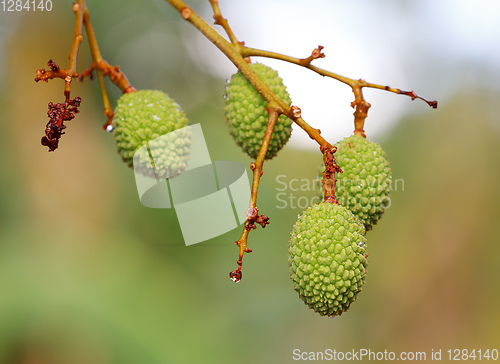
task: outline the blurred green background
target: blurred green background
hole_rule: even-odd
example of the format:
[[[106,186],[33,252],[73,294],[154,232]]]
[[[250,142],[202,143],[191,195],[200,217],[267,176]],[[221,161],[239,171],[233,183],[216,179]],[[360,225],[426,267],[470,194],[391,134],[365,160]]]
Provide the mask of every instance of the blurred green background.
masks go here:
[[[298,214],[316,193],[307,191],[322,158],[318,150],[292,142],[278,157],[265,164],[258,206],[271,220],[271,226],[251,232],[249,243],[254,252],[244,256],[243,281],[235,285],[227,276],[236,266],[239,228],[204,243],[185,247],[174,210],[144,208],[138,200],[133,173],[120,161],[111,135],[103,132],[102,102],[97,80],[72,83],[72,96],[82,96],[81,112],[68,126],[57,151],[50,153],[39,144],[47,121],[47,102],[63,102],[63,82],[34,83],[35,69],[44,67],[50,57],[65,68],[73,31],[71,1],[53,1],[52,12],[0,12],[0,118],[2,127],[0,155],[0,363],[280,363],[294,362],[291,351],[358,350],[405,352],[425,351],[429,361],[431,350],[447,349],[500,349],[500,300],[499,240],[496,226],[499,220],[500,139],[499,96],[496,44],[491,44],[491,57],[441,58],[449,44],[441,43],[441,54],[417,36],[447,31],[416,16],[432,6],[428,1],[419,4],[420,13],[391,0],[382,1],[385,16],[413,19],[413,36],[401,53],[411,61],[400,66],[408,76],[407,88],[439,100],[439,108],[433,111],[423,103],[387,93],[381,98],[389,115],[393,104],[403,108],[403,114],[394,125],[378,132],[375,123],[367,127],[387,152],[396,184],[391,206],[377,227],[368,234],[369,270],[363,291],[347,313],[334,320],[316,315],[299,300],[289,281],[286,255],[288,235]],[[251,160],[236,147],[224,127],[221,93],[232,70],[224,78],[206,66],[212,62],[229,62],[221,58],[212,60],[192,50],[198,47],[197,33],[164,1],[88,1],[88,5],[103,57],[112,64],[119,64],[135,88],[157,88],[168,92],[185,109],[192,123],[201,123],[212,160],[236,160],[248,166]],[[374,81],[360,69],[358,74],[346,74],[397,87],[390,72]],[[79,72],[87,68],[91,61],[85,39],[79,55]],[[368,39],[384,48],[395,30],[386,28],[387,38]],[[209,21],[208,5],[201,1],[191,2]],[[347,88],[340,87],[347,112],[352,97]],[[111,83],[107,83],[113,104],[121,93]],[[258,27],[282,31],[282,25],[266,21]],[[236,35],[244,41],[253,29],[241,29]],[[325,136],[333,142],[346,135],[331,133]],[[316,34],[310,34],[309,49],[316,47]],[[263,6],[263,2],[240,2],[248,7]],[[295,49],[277,49],[284,53],[301,56]],[[288,2],[300,13],[303,2]],[[361,43],[368,41],[356,33],[353,39]],[[354,1],[352,7],[362,7],[367,1]],[[315,19],[303,18],[304,28]],[[349,125],[351,119],[331,121]],[[368,102],[375,91],[366,91]],[[335,60],[336,49],[327,54]]]

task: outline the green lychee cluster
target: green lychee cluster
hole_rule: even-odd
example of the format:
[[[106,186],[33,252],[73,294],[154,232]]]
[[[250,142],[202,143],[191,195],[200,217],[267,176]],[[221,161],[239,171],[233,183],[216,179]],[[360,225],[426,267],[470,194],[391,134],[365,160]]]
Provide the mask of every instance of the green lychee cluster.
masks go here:
[[[371,230],[381,217],[390,204],[390,194],[392,187],[392,173],[384,151],[378,144],[374,143],[359,135],[354,135],[345,138],[336,144],[337,150],[335,157],[337,163],[343,172],[336,175],[337,181],[335,189],[336,197],[340,205],[347,207],[364,224],[366,231]],[[323,197],[321,185],[323,166],[320,170],[320,175],[317,180],[321,197]]]
[[[264,136],[268,123],[267,103],[264,98],[253,86],[239,70],[230,80],[227,85],[224,94],[224,108],[226,123],[230,133],[236,142],[251,158],[255,159],[261,147]],[[250,66],[253,70],[271,90],[285,102],[290,106],[291,100],[287,90],[277,72],[271,68],[260,63],[250,64]],[[288,141],[291,135],[292,129],[292,121],[282,114],[277,120],[267,152],[266,159],[271,159],[279,152]]]
[[[164,92],[156,90],[142,90],[135,92],[123,94],[118,100],[113,121],[113,132],[118,152],[126,164],[137,172],[149,177],[161,179],[169,178],[179,174],[185,170],[189,158],[192,139],[190,128],[186,128],[189,122],[184,112],[177,103]]]
[[[349,308],[351,304],[357,297],[365,281],[367,262],[364,228],[360,221],[346,208],[336,204],[322,202],[310,207],[301,214],[292,229],[288,247],[288,257],[289,269],[294,288],[306,305],[322,316],[339,316]]]

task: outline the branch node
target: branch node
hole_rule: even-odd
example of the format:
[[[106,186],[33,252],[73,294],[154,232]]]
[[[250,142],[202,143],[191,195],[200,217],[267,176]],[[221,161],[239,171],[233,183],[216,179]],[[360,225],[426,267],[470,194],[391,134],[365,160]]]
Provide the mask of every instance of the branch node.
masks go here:
[[[222,20],[222,16],[219,14],[217,14],[213,16],[214,20],[214,24],[218,25],[222,25],[221,18]]]
[[[291,107],[292,115],[296,118],[300,118],[301,116],[301,109],[297,106],[293,106]]]
[[[324,47],[320,45],[318,48],[314,49],[311,55],[314,58],[312,59],[324,58],[325,56],[325,54],[321,52],[324,48]]]
[[[181,16],[186,20],[190,18],[193,12],[191,8],[187,6],[181,10]]]
[[[299,63],[301,66],[308,67],[314,59],[323,58],[325,57],[325,54],[321,51],[325,48],[324,47],[320,45],[315,49],[314,49],[309,57],[301,59],[299,59]]]
[[[251,207],[247,210],[246,215],[247,219],[249,220],[253,220],[257,217],[258,213],[259,210],[257,208]]]

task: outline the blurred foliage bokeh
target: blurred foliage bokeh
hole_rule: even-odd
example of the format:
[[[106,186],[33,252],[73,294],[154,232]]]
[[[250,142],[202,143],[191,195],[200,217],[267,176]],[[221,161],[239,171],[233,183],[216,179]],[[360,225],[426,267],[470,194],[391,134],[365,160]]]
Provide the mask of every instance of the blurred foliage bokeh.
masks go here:
[[[297,297],[289,282],[286,251],[290,229],[305,202],[316,195],[312,188],[321,157],[317,150],[286,148],[276,158],[265,164],[258,206],[271,220],[271,226],[250,233],[250,246],[254,252],[244,257],[244,279],[237,285],[230,281],[227,273],[236,268],[238,228],[210,241],[185,247],[174,209],[148,209],[139,203],[133,173],[120,161],[111,135],[103,132],[102,100],[97,80],[72,83],[72,96],[82,96],[81,113],[69,123],[58,150],[50,154],[40,143],[46,122],[47,102],[63,102],[63,81],[35,84],[35,70],[44,66],[50,57],[65,67],[73,30],[72,2],[55,1],[52,13],[0,14],[0,68],[0,118],[2,127],[0,187],[0,363],[74,364],[85,363],[292,363],[292,350],[310,351],[368,349],[375,351],[423,351],[456,349],[499,349],[500,331],[499,239],[496,227],[500,219],[498,182],[500,178],[500,120],[497,109],[500,92],[457,73],[455,92],[441,100],[438,111],[416,106],[387,133],[378,138],[391,162],[395,183],[391,207],[375,229],[368,234],[369,267],[366,285],[358,299],[344,316],[331,320],[311,312]],[[87,0],[103,56],[112,64],[119,64],[136,88],[162,89],[170,94],[186,111],[192,123],[201,123],[212,160],[235,160],[248,166],[251,160],[236,147],[224,126],[221,94],[227,80],[209,73],[190,48],[196,46],[189,37],[196,31],[163,1],[132,2]],[[79,55],[80,72],[92,62],[85,41]],[[120,92],[107,82],[113,104]],[[392,95],[396,102],[409,103],[407,99]],[[431,91],[433,79],[423,80]],[[194,9],[202,1],[192,1]],[[346,106],[352,96],[346,93]]]

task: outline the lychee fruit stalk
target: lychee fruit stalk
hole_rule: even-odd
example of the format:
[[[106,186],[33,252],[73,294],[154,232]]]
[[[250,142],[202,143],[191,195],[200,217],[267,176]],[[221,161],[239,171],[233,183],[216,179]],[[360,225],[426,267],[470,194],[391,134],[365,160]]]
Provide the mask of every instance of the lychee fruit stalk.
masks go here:
[[[384,151],[378,144],[374,143],[359,135],[354,135],[345,138],[336,144],[337,150],[335,157],[338,165],[344,172],[338,175],[335,190],[338,203],[347,208],[364,224],[366,231],[371,230],[381,217],[390,204],[390,193],[392,189],[392,173]],[[322,166],[317,181],[319,187],[324,166]],[[322,188],[318,188],[322,196]]]

